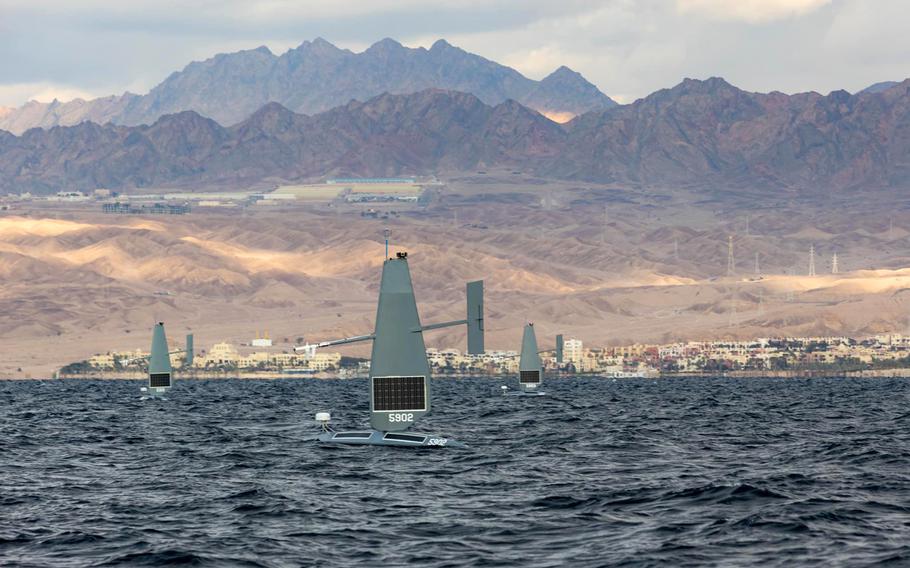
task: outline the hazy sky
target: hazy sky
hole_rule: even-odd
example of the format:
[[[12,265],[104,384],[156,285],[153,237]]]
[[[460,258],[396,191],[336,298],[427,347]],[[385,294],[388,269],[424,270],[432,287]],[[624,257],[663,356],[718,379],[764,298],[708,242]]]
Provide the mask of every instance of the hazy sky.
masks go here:
[[[739,87],[756,91],[857,90],[878,81],[910,77],[910,0],[333,0],[329,1],[251,0],[0,0],[0,106],[16,106],[31,98],[45,100],[118,94],[126,90],[142,93],[189,62],[219,53],[266,45],[277,54],[319,35],[337,45],[358,51],[387,36],[410,46],[429,46],[438,38],[515,68],[533,78],[541,78],[563,63],[574,68],[615,99],[626,103],[687,77],[722,76]]]

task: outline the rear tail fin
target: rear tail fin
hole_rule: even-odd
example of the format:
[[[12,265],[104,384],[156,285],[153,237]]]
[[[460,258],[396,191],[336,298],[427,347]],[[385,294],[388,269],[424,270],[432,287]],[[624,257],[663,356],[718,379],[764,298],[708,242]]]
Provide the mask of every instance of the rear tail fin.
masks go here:
[[[564,362],[564,338],[562,334],[556,335],[556,362],[560,364]]]
[[[194,360],[194,338],[193,334],[186,334],[186,341],[184,363],[184,367],[192,367]]]
[[[467,331],[468,353],[473,354],[483,354],[485,350],[484,343],[484,321],[483,298],[483,280],[467,283],[466,295],[467,297]]]

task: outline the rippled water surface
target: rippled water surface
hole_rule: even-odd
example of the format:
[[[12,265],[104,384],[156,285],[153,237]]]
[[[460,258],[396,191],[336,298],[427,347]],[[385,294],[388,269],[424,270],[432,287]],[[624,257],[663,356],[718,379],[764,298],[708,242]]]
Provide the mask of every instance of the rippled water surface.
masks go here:
[[[758,566],[910,564],[910,382],[898,380],[609,380],[587,378],[549,381],[547,398],[494,396],[501,380],[435,380],[434,411],[420,423],[420,431],[451,436],[471,447],[417,450],[375,447],[318,447],[312,413],[330,408],[338,427],[358,428],[366,423],[366,381],[179,381],[167,400],[140,401],[137,381],[0,382],[0,564],[20,566],[160,565],[169,564],[271,566],[453,566],[754,565]]]

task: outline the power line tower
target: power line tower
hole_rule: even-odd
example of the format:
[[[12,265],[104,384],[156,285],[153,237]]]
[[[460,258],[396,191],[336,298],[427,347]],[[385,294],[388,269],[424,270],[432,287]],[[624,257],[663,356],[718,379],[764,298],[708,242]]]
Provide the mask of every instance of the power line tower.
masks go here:
[[[831,273],[834,274],[838,274],[839,272],[838,259],[837,254],[835,251],[832,256],[831,267]]]
[[[814,245],[810,245],[809,264],[809,271],[808,276],[816,276],[815,261],[815,256]]]
[[[755,251],[754,268],[754,274],[756,278],[762,277],[761,276],[761,274],[759,262],[759,252]]]
[[[731,234],[728,238],[728,247],[727,270],[727,276],[731,277],[735,276],[735,262],[733,244],[733,237]]]

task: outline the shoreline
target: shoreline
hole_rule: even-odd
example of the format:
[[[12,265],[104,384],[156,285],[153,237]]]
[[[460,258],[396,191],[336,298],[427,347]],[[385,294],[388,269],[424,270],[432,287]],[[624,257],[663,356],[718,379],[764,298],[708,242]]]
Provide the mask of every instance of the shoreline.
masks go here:
[[[798,370],[778,371],[679,372],[663,373],[654,377],[619,377],[614,380],[629,380],[636,379],[657,380],[671,378],[693,379],[698,378],[870,378],[910,378],[910,368],[845,371]],[[277,371],[230,372],[222,371],[195,371],[188,373],[175,373],[175,380],[224,380],[229,379],[248,380],[309,379],[363,379],[365,375],[341,375],[335,372],[320,372],[309,374],[284,373]],[[84,380],[122,380],[131,381],[147,379],[147,374],[140,372],[100,372],[60,374],[56,377],[0,377],[0,381]],[[513,379],[516,375],[452,374],[433,374],[433,378],[456,379],[489,378],[506,380]],[[564,380],[576,377],[602,378],[607,381],[614,378],[596,373],[554,373],[547,375],[550,380]]]

